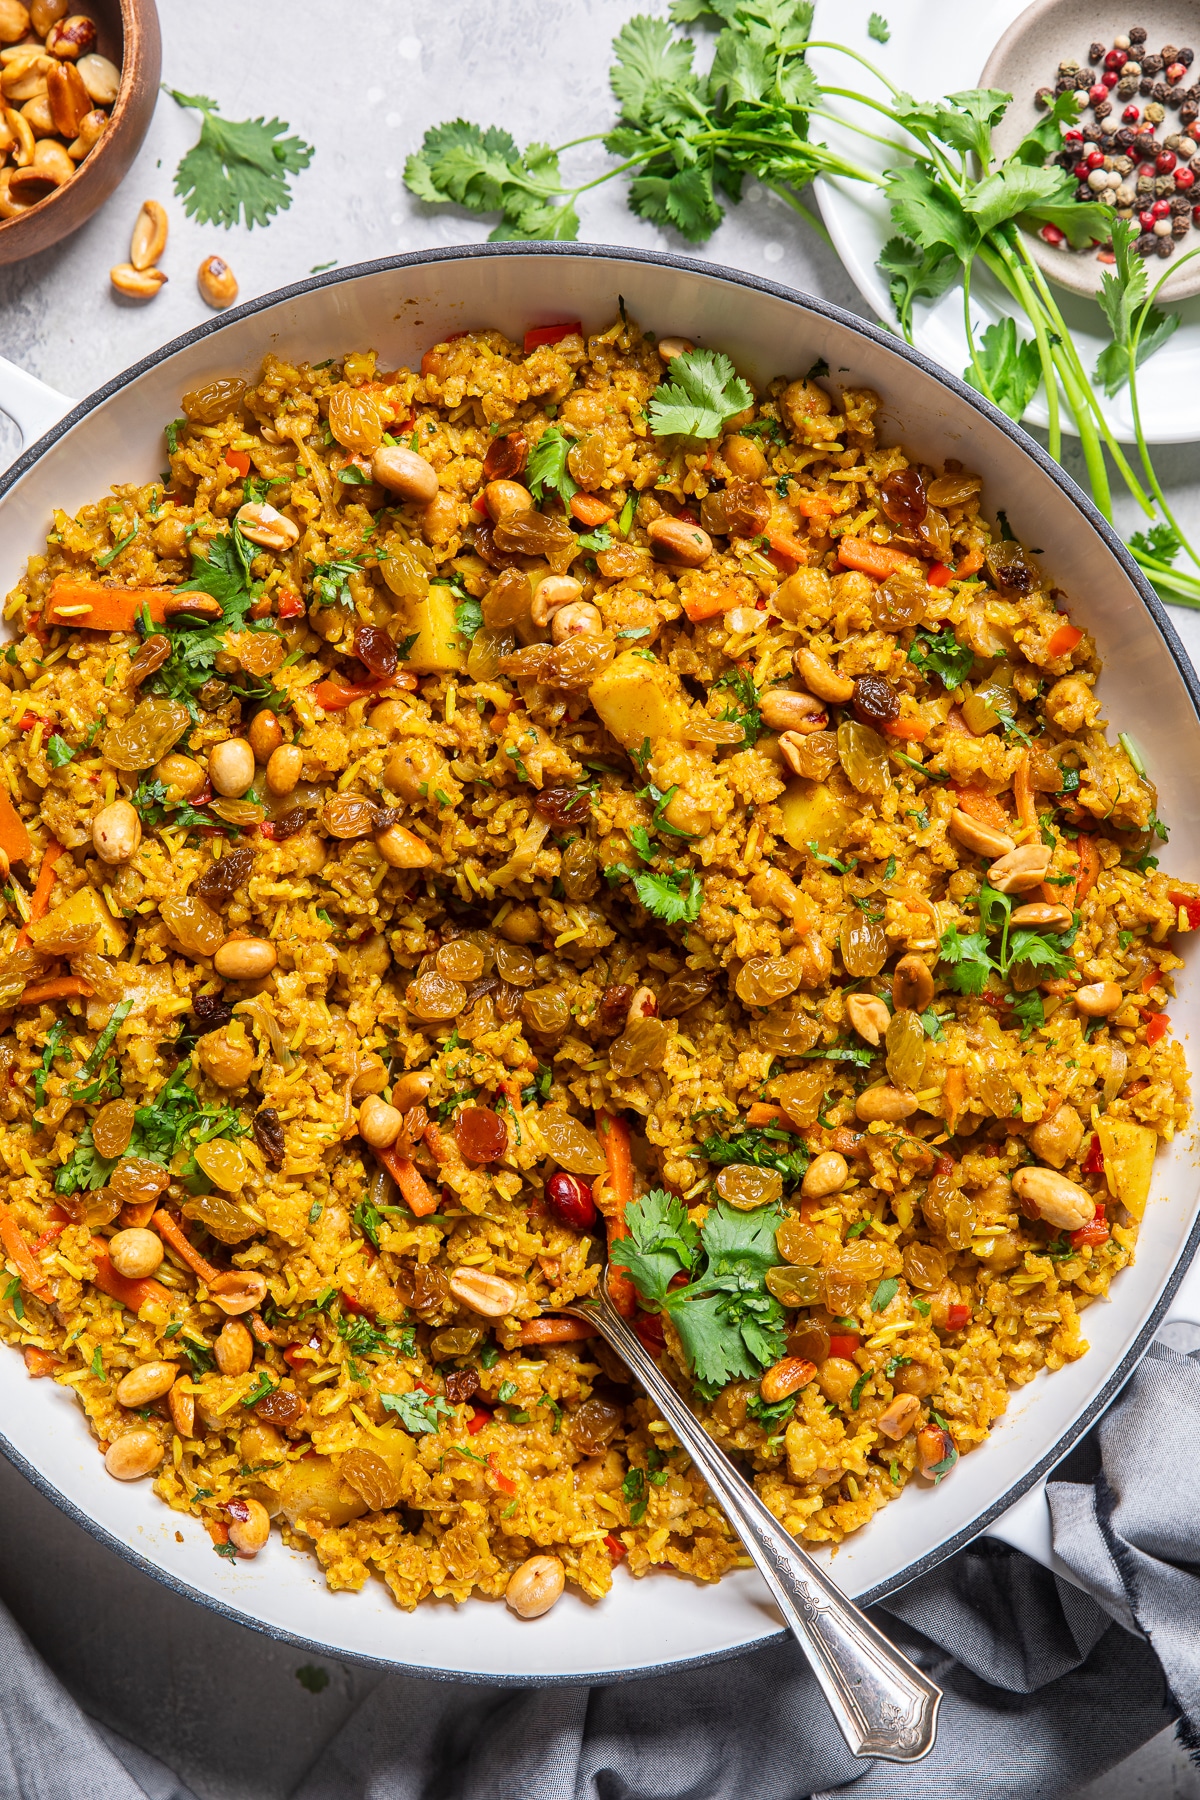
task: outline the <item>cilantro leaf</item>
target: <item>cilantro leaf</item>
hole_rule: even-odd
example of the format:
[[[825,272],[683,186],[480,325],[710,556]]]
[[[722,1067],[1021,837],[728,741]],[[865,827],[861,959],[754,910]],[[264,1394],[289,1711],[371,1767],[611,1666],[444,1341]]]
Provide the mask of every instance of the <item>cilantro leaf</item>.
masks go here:
[[[557,156],[546,144],[534,143],[523,153],[509,133],[498,126],[484,129],[460,118],[426,130],[421,149],[406,160],[403,181],[418,198],[428,202],[451,202],[477,213],[500,213],[501,221],[489,235],[492,240],[533,239],[575,239],[580,221],[572,203],[559,204],[562,189]]]
[[[953,991],[969,996],[978,996],[984,991],[992,964],[986,937],[983,933],[961,935],[953,925],[942,936],[939,947],[942,960],[950,965],[948,984]]]
[[[703,902],[703,889],[699,879],[693,872],[673,868],[666,873],[645,872],[633,875],[633,883],[639,899],[646,909],[668,924],[691,923],[698,918]]]
[[[200,111],[204,118],[198,143],[180,160],[175,177],[175,192],[183,199],[185,212],[202,224],[212,223],[231,228],[244,219],[245,226],[266,225],[274,214],[291,206],[292,197],[287,177],[307,168],[316,151],[298,136],[284,137],[288,125],[277,118],[237,122],[221,119],[217,102],[203,95],[188,96],[170,88],[166,89],[180,106]]]
[[[957,199],[922,168],[909,167],[886,172],[886,192],[893,221],[902,235],[924,250],[934,250],[940,246],[951,253],[962,263],[968,262],[978,246],[978,230]]]
[[[1047,970],[1053,978],[1062,978],[1074,972],[1074,966],[1069,957],[1065,956],[1050,937],[1036,931],[1019,929],[1012,934],[1008,957],[1008,966],[1021,962],[1033,968]]]
[[[661,1304],[666,1298],[670,1282],[679,1273],[691,1273],[700,1255],[700,1234],[690,1220],[682,1202],[664,1190],[655,1189],[625,1208],[629,1236],[614,1241],[610,1253],[610,1262],[626,1269],[644,1298]]]
[[[1142,309],[1149,288],[1145,261],[1133,249],[1136,233],[1130,220],[1115,219],[1112,228],[1112,246],[1116,265],[1102,270],[1100,302],[1111,327],[1114,341],[1100,353],[1092,377],[1110,398],[1115,396],[1129,381],[1131,358],[1136,369],[1168,341],[1180,323],[1180,314],[1153,307]],[[1136,352],[1132,350],[1135,308],[1141,320]]]
[[[472,640],[484,624],[482,604],[477,599],[469,598],[457,604],[455,611],[455,625],[459,635]]]
[[[913,304],[919,299],[936,300],[949,288],[957,277],[961,265],[956,255],[942,242],[924,249],[903,236],[894,236],[885,243],[877,261],[877,266],[888,277],[890,297],[898,320],[906,337],[911,336]]]
[[[1015,994],[1009,997],[1009,1004],[1012,1011],[1021,1024],[1021,1042],[1026,1041],[1035,1029],[1045,1024],[1045,1014],[1042,999],[1037,990],[1033,989],[1025,993]]]
[[[191,579],[176,588],[175,593],[201,592],[217,600],[222,609],[222,626],[227,628],[243,620],[253,600],[254,591],[249,572],[250,561],[255,552],[235,524],[229,531],[209,540],[206,557],[192,547],[193,571]],[[188,632],[189,639],[196,635]]]
[[[777,1261],[776,1231],[783,1222],[783,1212],[772,1206],[746,1215],[720,1202],[707,1215],[700,1234],[708,1266],[689,1286],[669,1292],[664,1305],[679,1335],[698,1388],[709,1397],[733,1379],[757,1377],[784,1349],[783,1308],[765,1289],[765,1274]]]
[[[1181,539],[1173,526],[1164,520],[1152,525],[1148,531],[1133,533],[1128,541],[1129,548],[1139,555],[1169,564],[1175,561],[1183,547]]]
[[[754,404],[754,395],[748,384],[738,376],[731,361],[721,352],[694,350],[671,359],[666,380],[656,389],[649,408],[652,432],[659,437],[675,435],[697,439],[710,439],[719,436],[726,421]]]
[[[57,733],[50,737],[46,746],[46,758],[52,768],[62,768],[73,759],[75,752],[72,746]]]
[[[937,635],[921,631],[917,632],[908,652],[908,660],[926,676],[937,675],[945,689],[950,690],[959,687],[970,674],[974,660],[974,652],[968,645],[959,645],[952,627],[948,626]]]
[[[404,1429],[414,1436],[439,1432],[441,1416],[452,1416],[454,1410],[442,1396],[430,1396],[418,1389],[404,1394],[381,1392],[379,1398],[385,1411],[398,1417]]]
[[[759,706],[760,693],[749,670],[733,667],[712,684],[715,689],[731,689],[736,703],[726,707],[721,716],[722,721],[740,725],[743,745],[748,748],[755,744],[763,729]]]
[[[749,1164],[775,1170],[789,1183],[799,1183],[808,1169],[810,1155],[806,1144],[784,1133],[752,1126],[725,1138],[716,1134],[704,1139],[698,1148],[710,1164],[719,1167],[735,1164]]]
[[[964,380],[991,400],[1010,417],[1017,421],[1021,419],[1042,381],[1042,372],[1037,346],[1033,339],[1018,340],[1014,319],[1007,315],[1002,321],[988,325],[979,341],[977,352],[978,370],[973,362],[964,371]]]
[[[566,508],[579,489],[567,470],[567,456],[572,443],[557,426],[551,425],[542,434],[529,456],[526,472],[526,483],[535,500],[542,501],[547,489],[559,496]]]
[[[869,38],[881,44],[886,44],[890,39],[891,33],[889,23],[878,13],[872,12],[869,17],[867,30]]]

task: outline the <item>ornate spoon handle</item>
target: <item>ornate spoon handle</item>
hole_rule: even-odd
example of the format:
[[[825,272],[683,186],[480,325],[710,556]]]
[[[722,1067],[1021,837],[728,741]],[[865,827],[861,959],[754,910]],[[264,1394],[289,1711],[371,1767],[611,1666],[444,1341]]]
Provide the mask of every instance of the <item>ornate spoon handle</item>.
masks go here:
[[[561,1309],[591,1323],[635,1374],[717,1498],[775,1598],[785,1620],[807,1656],[846,1741],[855,1754],[907,1763],[920,1760],[933,1747],[941,1690],[906,1659],[842,1593],[766,1507],[723,1450],[709,1436],[603,1293],[594,1300]]]

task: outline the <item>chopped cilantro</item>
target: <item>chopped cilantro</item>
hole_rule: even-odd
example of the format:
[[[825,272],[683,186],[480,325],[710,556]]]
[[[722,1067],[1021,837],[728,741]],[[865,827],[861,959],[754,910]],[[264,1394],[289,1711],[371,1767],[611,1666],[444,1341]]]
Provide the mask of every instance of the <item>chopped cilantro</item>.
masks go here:
[[[452,1417],[454,1410],[443,1397],[426,1395],[419,1389],[406,1394],[380,1393],[380,1401],[385,1411],[398,1417],[403,1428],[414,1436],[437,1432],[440,1428],[439,1419],[444,1416]]]
[[[957,688],[968,678],[974,661],[974,653],[969,646],[959,644],[951,627],[947,626],[941,633],[917,632],[908,652],[908,660],[926,676],[937,675],[946,690]]]

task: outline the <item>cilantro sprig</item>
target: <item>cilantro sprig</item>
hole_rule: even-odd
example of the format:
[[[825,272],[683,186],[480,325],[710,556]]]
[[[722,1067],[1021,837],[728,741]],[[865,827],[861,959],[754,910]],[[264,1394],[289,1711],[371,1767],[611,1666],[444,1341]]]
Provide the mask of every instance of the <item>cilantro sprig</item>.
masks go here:
[[[659,437],[677,436],[692,439],[718,438],[726,421],[754,405],[754,395],[748,384],[738,376],[730,359],[719,351],[693,350],[672,358],[666,380],[657,387],[649,407],[651,430]]]
[[[196,145],[180,160],[175,177],[175,193],[183,200],[185,213],[202,224],[217,224],[229,229],[243,220],[247,227],[266,225],[275,214],[290,207],[292,198],[288,177],[307,169],[316,151],[299,136],[284,136],[290,127],[278,118],[233,122],[220,117],[219,103],[204,95],[187,95],[168,87],[164,90],[182,107],[198,110],[202,115],[201,135]]]
[[[677,1331],[699,1394],[711,1400],[733,1379],[755,1379],[784,1352],[784,1309],[766,1289],[765,1274],[779,1260],[774,1236],[784,1216],[775,1206],[744,1214],[718,1202],[697,1232],[680,1200],[662,1190],[654,1190],[626,1208],[630,1234],[612,1245],[611,1261],[627,1270],[645,1303],[666,1313]],[[686,1285],[672,1288],[670,1284],[679,1273],[689,1277]]]

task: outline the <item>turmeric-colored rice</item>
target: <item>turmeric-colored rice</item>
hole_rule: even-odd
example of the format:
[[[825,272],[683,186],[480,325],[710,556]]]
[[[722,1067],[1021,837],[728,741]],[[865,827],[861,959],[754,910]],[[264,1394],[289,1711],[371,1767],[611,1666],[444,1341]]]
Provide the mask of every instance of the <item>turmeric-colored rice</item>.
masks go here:
[[[123,485],[53,528],[5,606],[13,637],[0,668],[0,844],[9,856],[0,972],[0,1330],[30,1369],[74,1390],[114,1474],[151,1476],[164,1502],[203,1521],[220,1555],[270,1554],[266,1515],[342,1589],[381,1575],[402,1607],[432,1596],[499,1596],[526,1558],[552,1554],[586,1596],[605,1594],[616,1562],[717,1580],[742,1551],[688,1459],[599,1339],[559,1337],[535,1322],[597,1287],[606,1254],[586,1222],[593,1202],[615,1240],[627,1195],[675,1195],[699,1226],[712,1208],[782,1207],[764,1357],[704,1399],[670,1316],[616,1278],[645,1341],[786,1526],[809,1543],[840,1541],[924,1473],[929,1491],[986,1438],[1012,1387],[1086,1353],[1082,1315],[1133,1257],[1157,1146],[1188,1118],[1186,1064],[1166,1025],[1176,933],[1200,921],[1197,893],[1156,866],[1164,835],[1135,745],[1107,740],[1095,693],[1097,651],[1048,544],[1041,566],[989,521],[1006,502],[956,463],[918,468],[875,437],[876,396],[820,373],[772,382],[707,441],[654,436],[649,408],[665,359],[631,321],[523,348],[486,329],[435,346],[417,370],[382,371],[369,350],[314,368],[267,357],[255,386],[231,378],[183,398],[160,480]],[[1024,852],[1003,941],[996,902],[1006,845]],[[411,499],[378,483],[379,451],[408,450]],[[549,429],[559,473],[532,499],[528,460]],[[267,784],[270,753],[295,745],[290,787]],[[278,550],[236,535],[275,511]],[[199,616],[164,593],[200,573]],[[556,633],[548,595],[576,608]],[[131,628],[88,629],[88,609]]]

